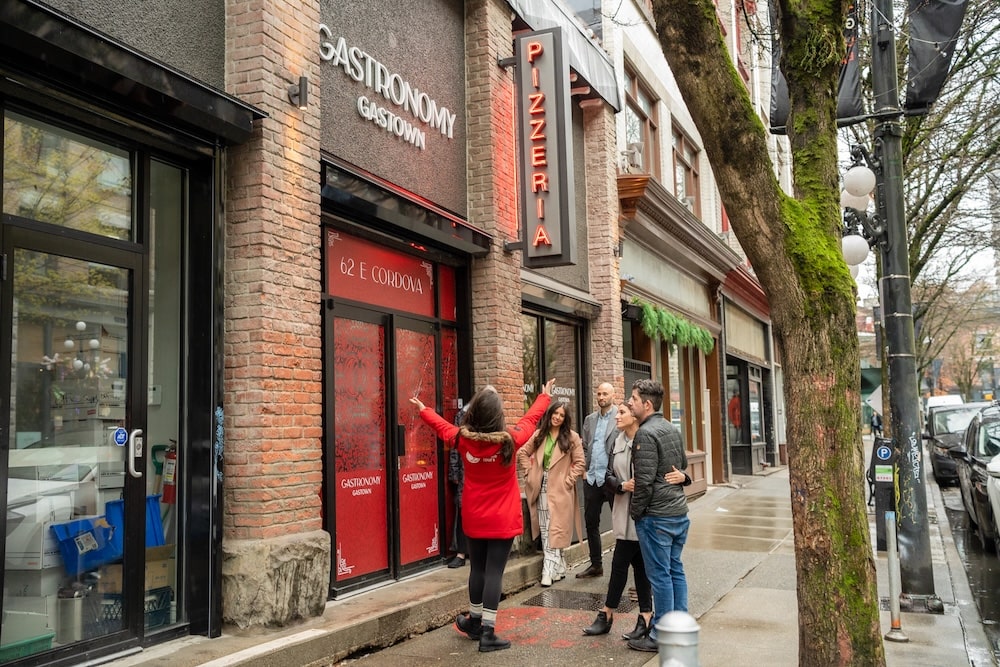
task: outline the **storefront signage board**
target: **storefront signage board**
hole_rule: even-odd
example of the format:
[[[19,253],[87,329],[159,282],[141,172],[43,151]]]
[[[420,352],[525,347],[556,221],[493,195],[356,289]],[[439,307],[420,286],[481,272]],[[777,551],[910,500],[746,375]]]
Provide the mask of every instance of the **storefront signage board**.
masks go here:
[[[515,39],[519,148],[519,182],[521,186],[521,233],[524,250],[524,265],[529,268],[572,265],[576,263],[574,187],[568,62],[560,28],[555,28],[519,35]]]
[[[434,293],[433,264],[428,261],[391,250],[373,243],[333,230],[326,230],[326,274],[327,292],[332,296],[434,318]]]

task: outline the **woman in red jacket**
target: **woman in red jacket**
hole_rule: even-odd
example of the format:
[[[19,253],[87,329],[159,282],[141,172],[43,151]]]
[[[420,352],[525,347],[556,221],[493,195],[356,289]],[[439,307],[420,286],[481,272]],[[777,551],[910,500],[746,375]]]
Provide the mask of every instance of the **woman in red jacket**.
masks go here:
[[[495,637],[495,624],[502,588],[502,575],[515,537],[523,532],[523,521],[514,455],[533,433],[538,421],[550,404],[553,380],[549,380],[524,417],[514,427],[506,428],[502,400],[492,386],[487,386],[472,397],[461,427],[451,424],[414,397],[409,400],[420,410],[420,416],[444,442],[453,442],[458,435],[456,446],[462,458],[465,476],[463,493],[462,522],[468,543],[470,567],[469,584],[470,612],[457,617],[456,626],[470,638],[479,640],[479,651],[486,652],[509,648],[511,642]]]

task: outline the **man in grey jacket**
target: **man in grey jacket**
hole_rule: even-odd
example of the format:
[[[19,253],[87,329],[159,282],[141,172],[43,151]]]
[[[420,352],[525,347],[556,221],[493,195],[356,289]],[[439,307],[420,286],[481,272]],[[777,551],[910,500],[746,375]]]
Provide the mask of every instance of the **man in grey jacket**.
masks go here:
[[[687,499],[683,487],[692,483],[686,472],[687,458],[680,432],[661,412],[664,390],[661,383],[648,379],[634,381],[628,404],[640,424],[633,443],[634,488],[629,511],[634,521],[645,568],[653,590],[654,611],[648,636],[629,640],[629,647],[641,651],[658,652],[655,625],[664,614],[671,611],[687,611],[688,590],[681,557],[689,526]]]
[[[618,431],[615,422],[615,398],[614,387],[605,381],[598,386],[596,394],[598,409],[586,417],[583,422],[582,431],[586,469],[584,481],[584,515],[590,559],[590,566],[585,570],[577,574],[576,578],[583,578],[603,576],[602,546],[599,526],[604,503],[611,501],[604,491],[604,482],[610,456]]]

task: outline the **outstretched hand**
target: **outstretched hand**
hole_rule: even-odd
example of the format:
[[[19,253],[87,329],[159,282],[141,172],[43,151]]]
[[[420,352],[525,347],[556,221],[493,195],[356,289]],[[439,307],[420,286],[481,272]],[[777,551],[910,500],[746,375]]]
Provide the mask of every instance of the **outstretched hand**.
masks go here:
[[[422,410],[426,407],[420,399],[416,397],[413,397],[408,400],[412,404],[419,410]]]
[[[555,378],[550,379],[543,385],[541,393],[552,396],[552,390],[555,383]]]

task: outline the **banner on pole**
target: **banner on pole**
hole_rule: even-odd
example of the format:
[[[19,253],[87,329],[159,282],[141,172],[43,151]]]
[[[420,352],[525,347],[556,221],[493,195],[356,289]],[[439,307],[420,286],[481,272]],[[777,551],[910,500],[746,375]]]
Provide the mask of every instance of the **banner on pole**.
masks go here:
[[[846,48],[839,79],[837,106],[838,125],[845,126],[862,120],[863,110],[860,81],[860,70],[858,60],[858,25],[856,4],[852,1],[848,8],[844,31]],[[789,100],[787,83],[780,68],[781,47],[774,27],[777,23],[777,3],[770,3],[772,34],[772,76],[770,116],[770,131],[774,134],[785,134],[789,109]]]
[[[904,112],[910,116],[926,114],[938,96],[949,71],[957,40],[957,36],[964,18],[968,0],[908,0],[909,39],[908,43],[907,82]]]

